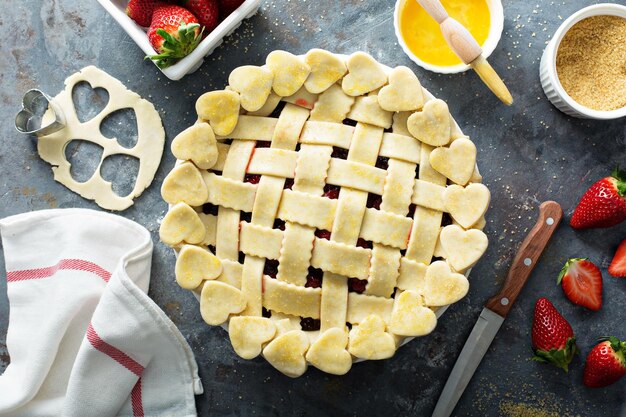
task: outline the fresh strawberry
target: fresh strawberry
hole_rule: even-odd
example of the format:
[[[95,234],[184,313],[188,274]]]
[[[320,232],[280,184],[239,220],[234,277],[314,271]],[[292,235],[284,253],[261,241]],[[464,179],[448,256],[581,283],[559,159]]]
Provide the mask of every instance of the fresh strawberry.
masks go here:
[[[134,21],[139,25],[145,27],[149,27],[151,22],[154,10],[156,6],[163,2],[160,0],[130,0],[126,8],[126,14]]]
[[[607,271],[613,276],[618,277],[626,277],[626,238],[619,245],[611,263]]]
[[[551,363],[567,372],[574,355],[578,352],[573,331],[571,326],[556,309],[552,303],[546,298],[540,298],[536,302],[532,327],[532,345],[535,355],[532,359],[536,361]]]
[[[240,5],[244,3],[245,0],[219,0],[219,6],[221,19],[224,19],[240,6]]]
[[[612,336],[601,339],[602,341],[592,348],[587,357],[584,370],[583,381],[586,386],[594,388],[603,387],[614,383],[626,374],[626,342],[621,341],[617,338]]]
[[[201,33],[200,26],[195,16],[185,8],[175,5],[161,5],[156,7],[148,32],[148,37],[150,42],[158,55],[153,55],[146,57],[155,61],[160,68],[165,68],[172,65],[195,49],[201,39]]]
[[[182,5],[197,17],[200,25],[204,27],[204,33],[207,34],[213,30],[219,24],[219,10],[217,0],[182,0]]]
[[[613,171],[611,176],[603,178],[592,185],[583,196],[575,209],[571,219],[570,224],[574,229],[598,228],[604,228],[616,225],[626,220],[626,171],[620,170],[619,167]]]
[[[573,258],[567,261],[560,273],[557,280],[557,284],[561,284],[564,292],[568,299],[574,303],[595,311],[600,310],[602,306],[602,276],[598,267],[587,259]]]

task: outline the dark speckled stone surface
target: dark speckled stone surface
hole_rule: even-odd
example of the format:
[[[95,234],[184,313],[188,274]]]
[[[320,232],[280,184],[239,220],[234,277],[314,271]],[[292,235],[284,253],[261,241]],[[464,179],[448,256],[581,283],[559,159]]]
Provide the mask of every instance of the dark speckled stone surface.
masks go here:
[[[152,232],[155,244],[150,295],[178,325],[195,351],[206,393],[198,398],[198,412],[202,416],[430,415],[453,364],[484,303],[500,286],[517,247],[534,222],[539,203],[550,198],[561,203],[567,215],[455,410],[457,416],[619,416],[626,400],[623,382],[601,390],[587,390],[581,383],[583,359],[576,358],[568,374],[530,360],[530,326],[535,299],[547,295],[570,321],[579,337],[579,345],[585,355],[599,335],[613,334],[626,339],[626,281],[610,277],[606,270],[617,244],[626,236],[626,223],[608,230],[574,232],[566,223],[582,192],[619,162],[626,166],[626,121],[607,122],[572,119],[555,110],[542,93],[538,77],[538,66],[543,48],[562,20],[591,1],[505,1],[504,36],[490,60],[508,84],[517,102],[510,108],[503,107],[481,84],[474,73],[446,76],[429,73],[416,66],[402,52],[393,34],[393,1],[264,1],[257,16],[245,22],[195,73],[178,82],[168,81],[151,63],[144,61],[142,52],[97,2],[26,0],[12,3],[0,17],[4,34],[0,64],[0,217],[54,207],[97,207],[53,181],[50,167],[37,157],[34,139],[15,133],[12,120],[25,90],[37,86],[53,95],[61,90],[65,77],[87,65],[97,65],[155,104],[162,117],[167,134],[167,149],[153,185],[122,215],[147,227]],[[204,325],[192,294],[177,287],[173,278],[174,254],[158,240],[158,224],[168,208],[159,195],[159,185],[175,162],[168,145],[177,133],[194,122],[194,101],[202,92],[224,87],[228,73],[238,65],[263,63],[267,53],[278,48],[301,54],[316,46],[345,54],[364,49],[385,65],[409,65],[433,94],[447,101],[456,120],[479,148],[478,164],[493,196],[486,231],[491,241],[488,253],[472,271],[470,295],[447,310],[432,335],[410,342],[388,361],[357,363],[346,377],[334,377],[312,369],[296,381],[285,377],[261,359],[244,361],[234,354],[224,330]],[[586,311],[569,303],[556,285],[556,275],[567,257],[588,257],[602,268],[604,279],[604,307],[599,313]],[[5,344],[9,310],[4,279],[0,279],[0,372],[10,361]]]

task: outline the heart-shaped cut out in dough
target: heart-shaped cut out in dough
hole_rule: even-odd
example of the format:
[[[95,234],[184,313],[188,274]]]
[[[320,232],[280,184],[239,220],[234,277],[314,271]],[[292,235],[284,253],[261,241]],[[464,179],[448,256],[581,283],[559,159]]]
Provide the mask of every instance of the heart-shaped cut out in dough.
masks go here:
[[[393,69],[388,76],[389,84],[381,89],[378,94],[378,101],[380,105],[384,110],[397,112],[402,111],[414,111],[422,108],[424,104],[424,99],[421,85],[416,75],[408,67],[400,66]]]
[[[343,78],[342,87],[345,93],[351,96],[359,96],[377,89],[382,86],[387,82],[387,77],[385,72],[381,65],[369,55],[363,52],[356,52],[351,55],[347,61],[348,74]]]
[[[172,205],[181,202],[186,203],[191,206],[199,206],[205,203],[208,198],[208,190],[200,172],[196,166],[190,162],[186,162],[174,167],[166,177],[163,182],[161,189],[161,194],[164,200]]]
[[[302,87],[310,72],[310,66],[300,58],[288,52],[280,50],[275,50],[268,55],[265,62],[274,75],[273,84],[272,88],[276,94],[283,97],[287,97],[293,95]]]
[[[402,336],[422,336],[428,334],[433,331],[437,323],[437,319],[435,314],[430,308],[423,306],[422,298],[419,294],[413,291],[403,291],[394,301],[394,305],[391,318],[389,325],[389,331],[394,334]]]
[[[458,185],[451,185],[446,188],[443,194],[444,206],[456,222],[458,222],[463,228],[468,229],[478,222],[486,212],[490,201],[490,193],[487,187],[482,184],[476,183],[470,184],[464,188]]]
[[[304,356],[309,346],[309,340],[306,334],[301,330],[292,330],[276,338],[263,349],[263,355],[269,363],[282,373],[293,378],[301,376],[307,370],[307,363]]]
[[[477,262],[487,249],[488,243],[488,238],[482,231],[474,229],[464,230],[459,226],[455,225],[448,225],[441,230],[440,237],[440,241],[443,249],[447,255],[447,260],[456,271],[462,272],[471,267]]]
[[[191,290],[195,289],[201,284],[203,280],[211,280],[216,278],[221,274],[222,270],[221,261],[213,254],[208,250],[192,245],[184,245],[180,251],[177,258],[175,268],[175,274],[177,283],[183,288]]]
[[[442,146],[447,145],[450,141],[451,124],[450,115],[447,104],[443,100],[435,99],[427,102],[420,111],[414,113],[407,119],[407,127],[412,136],[423,142],[432,146]]]
[[[164,217],[161,224],[159,233],[161,241],[170,246],[178,246],[182,241],[192,244],[197,244],[201,243],[205,236],[206,232],[205,228],[197,213],[187,204],[182,202],[173,206]]]
[[[463,274],[452,272],[448,264],[443,261],[437,261],[428,266],[425,277],[424,298],[425,303],[429,306],[443,306],[451,304],[461,299],[467,294],[469,287],[469,283],[467,279]]]
[[[430,153],[429,160],[432,167],[439,172],[457,184],[464,185],[471,179],[475,167],[477,150],[473,142],[466,138],[460,138],[453,141],[448,148],[436,148]]]
[[[353,356],[364,359],[373,360],[384,359],[392,357],[396,350],[396,344],[393,336],[385,331],[385,323],[381,317],[375,314],[371,314],[365,318],[362,322],[352,328],[349,334],[349,345],[348,350]]]
[[[344,375],[349,371],[352,365],[352,357],[346,349],[348,342],[348,335],[345,330],[335,327],[327,330],[311,345],[305,357],[312,365],[325,372],[336,375]]]
[[[247,304],[243,293],[238,289],[220,281],[206,281],[202,289],[200,299],[200,307],[201,315],[205,322],[210,325],[220,325],[228,320],[230,314],[236,314],[244,310]]]
[[[230,87],[240,95],[240,103],[243,108],[248,111],[257,111],[264,105],[271,91],[273,79],[273,73],[267,68],[247,65],[239,67],[233,70],[229,76],[228,80]]]
[[[172,152],[177,159],[184,160],[191,160],[198,168],[205,169],[209,169],[215,165],[218,157],[218,151],[215,136],[213,130],[208,123],[201,122],[195,124],[178,134],[172,142],[171,147]]]
[[[261,353],[263,345],[272,339],[276,333],[276,328],[274,324],[270,319],[262,317],[242,316],[235,316],[230,319],[228,329],[230,340],[235,351],[239,356],[245,359],[252,359],[256,357]]]
[[[240,106],[240,96],[235,91],[229,90],[221,90],[219,91],[211,91],[200,96],[196,102],[196,111],[200,120],[208,121],[215,134],[219,136],[225,136],[231,133],[235,128],[238,122]]]
[[[318,49],[313,49],[306,53],[304,60],[310,66],[310,73],[304,84],[307,91],[314,94],[318,94],[326,90],[342,78],[346,74],[347,70],[345,62],[336,55],[324,50]]]

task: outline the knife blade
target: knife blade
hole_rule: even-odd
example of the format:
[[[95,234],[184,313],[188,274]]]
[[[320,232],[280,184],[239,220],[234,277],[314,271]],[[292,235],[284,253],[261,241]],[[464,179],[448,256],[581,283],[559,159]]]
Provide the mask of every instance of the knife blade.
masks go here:
[[[499,329],[530,275],[547,244],[557,227],[562,217],[562,210],[559,204],[553,201],[541,203],[539,217],[535,225],[523,241],[512,263],[502,288],[498,294],[488,300],[484,307],[451,372],[433,412],[432,417],[449,417],[495,337]]]

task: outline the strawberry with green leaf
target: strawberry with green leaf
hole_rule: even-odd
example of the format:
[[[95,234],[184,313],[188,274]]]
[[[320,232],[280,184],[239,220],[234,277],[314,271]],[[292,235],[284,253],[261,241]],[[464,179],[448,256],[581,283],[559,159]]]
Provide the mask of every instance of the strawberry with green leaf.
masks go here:
[[[600,310],[602,306],[602,292],[603,284],[601,271],[597,266],[587,259],[573,258],[567,261],[560,273],[557,280],[557,284],[560,284],[567,298],[575,304],[580,305],[594,311]]]
[[[611,336],[600,339],[600,343],[593,347],[587,357],[584,370],[583,378],[583,382],[586,386],[594,388],[604,387],[616,382],[626,374],[626,342],[622,341],[615,337]]]
[[[532,345],[535,355],[532,359],[536,361],[550,363],[566,371],[574,356],[578,351],[576,344],[576,339],[571,326],[548,299],[544,298],[537,299],[535,307],[532,328]]]
[[[613,172],[611,176],[603,178],[595,183],[585,192],[573,213],[570,224],[574,229],[601,228],[610,227],[619,224],[626,219],[626,171],[620,170],[618,166]]]
[[[183,7],[175,5],[161,5],[155,9],[148,32],[148,37],[151,44],[158,54],[145,57],[155,61],[160,68],[165,68],[174,64],[186,56],[194,50],[202,39],[202,33],[198,20],[193,14]]]

